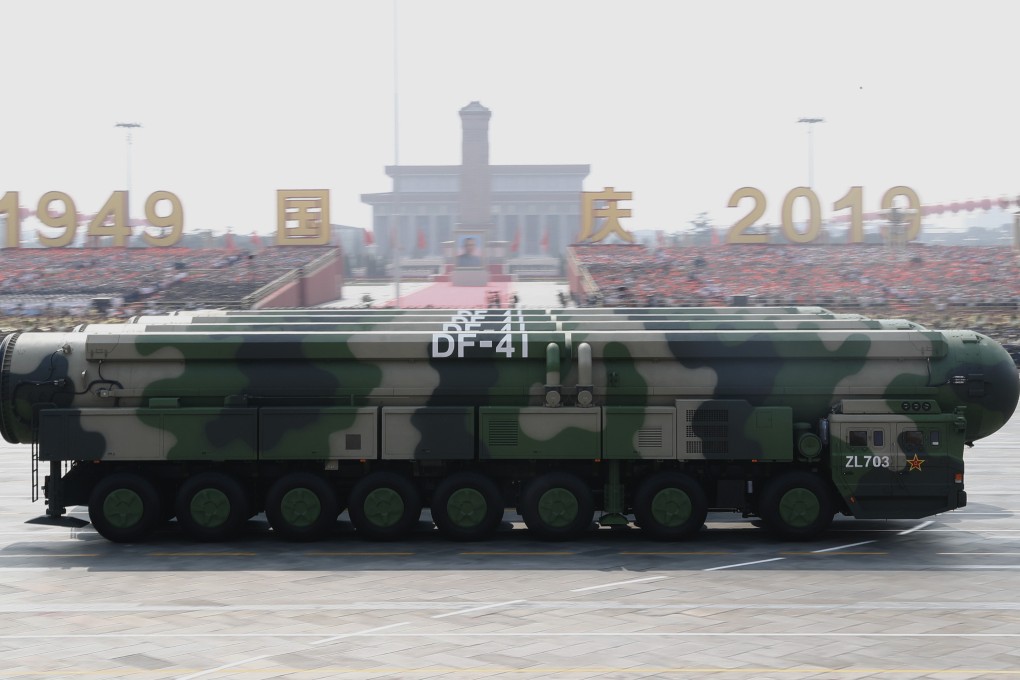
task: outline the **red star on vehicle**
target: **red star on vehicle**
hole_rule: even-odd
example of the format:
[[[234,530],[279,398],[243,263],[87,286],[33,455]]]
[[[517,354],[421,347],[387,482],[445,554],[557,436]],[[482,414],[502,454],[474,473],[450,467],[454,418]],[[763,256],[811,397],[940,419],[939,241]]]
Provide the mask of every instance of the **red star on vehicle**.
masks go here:
[[[925,461],[925,459],[919,459],[915,452],[913,459],[907,459],[906,461],[909,465],[909,471],[915,470],[922,471],[922,465]]]

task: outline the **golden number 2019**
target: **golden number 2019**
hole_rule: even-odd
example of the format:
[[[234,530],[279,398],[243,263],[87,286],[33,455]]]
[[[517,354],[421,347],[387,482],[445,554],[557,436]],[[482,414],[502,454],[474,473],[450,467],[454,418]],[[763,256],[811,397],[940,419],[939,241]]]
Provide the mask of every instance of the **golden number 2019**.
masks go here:
[[[797,187],[786,194],[782,206],[782,228],[785,238],[792,243],[810,243],[818,239],[821,234],[820,202],[816,193],[808,187]],[[767,202],[763,192],[755,187],[742,187],[731,195],[728,207],[738,207],[745,197],[753,201],[750,211],[730,228],[727,237],[727,244],[761,244],[769,242],[769,234],[749,231],[765,213]],[[907,222],[906,241],[916,240],[921,232],[921,207],[919,197],[913,189],[905,186],[896,186],[887,190],[880,201],[882,210],[889,211],[894,208],[896,198],[902,196],[907,199],[908,208],[903,218]],[[860,243],[864,241],[863,187],[855,186],[833,204],[833,210],[850,209],[850,226],[847,240],[851,243]],[[803,231],[799,230],[793,218],[794,205],[800,198],[807,201],[809,212]]]

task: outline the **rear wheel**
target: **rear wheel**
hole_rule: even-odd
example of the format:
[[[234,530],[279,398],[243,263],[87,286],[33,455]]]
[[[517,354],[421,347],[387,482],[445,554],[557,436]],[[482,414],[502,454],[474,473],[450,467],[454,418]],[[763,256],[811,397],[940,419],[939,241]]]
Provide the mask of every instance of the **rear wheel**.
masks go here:
[[[594,510],[594,502],[589,487],[579,478],[571,473],[553,472],[541,476],[527,486],[521,498],[521,513],[529,530],[539,538],[546,540],[569,540],[577,537],[591,528]]]
[[[676,540],[688,537],[698,532],[703,526],[707,513],[707,500],[704,492],[699,484],[689,476],[675,471],[665,471],[650,476],[639,487],[634,499],[634,508],[637,524],[653,538],[660,540]]]
[[[272,485],[266,499],[266,514],[272,529],[289,541],[312,541],[323,537],[335,525],[338,512],[338,503],[336,495],[328,483],[320,477],[307,472],[297,472],[285,476]]]
[[[178,493],[176,503],[176,513],[178,522],[192,538],[203,541],[220,541],[233,537],[248,516],[249,503],[246,495],[238,480],[227,474],[213,471],[201,473],[187,480],[181,487]]]
[[[402,537],[412,530],[420,517],[422,505],[419,493],[412,482],[403,475],[382,471],[373,473],[362,479],[351,490],[348,506],[349,515],[354,526],[363,537],[373,540],[395,540]]]
[[[443,480],[438,486],[432,498],[431,510],[433,519],[440,532],[447,538],[462,541],[480,540],[491,536],[496,530],[503,516],[504,502],[497,486],[490,478],[477,473],[465,472],[455,474]]]
[[[781,475],[768,484],[760,501],[759,513],[767,528],[778,537],[789,540],[809,540],[817,537],[830,525],[834,513],[832,497],[828,487],[819,476],[805,471],[791,471]]]
[[[90,496],[89,505],[90,520],[100,535],[114,542],[138,542],[147,538],[162,516],[158,492],[150,481],[141,475],[123,472],[113,474],[99,481]]]

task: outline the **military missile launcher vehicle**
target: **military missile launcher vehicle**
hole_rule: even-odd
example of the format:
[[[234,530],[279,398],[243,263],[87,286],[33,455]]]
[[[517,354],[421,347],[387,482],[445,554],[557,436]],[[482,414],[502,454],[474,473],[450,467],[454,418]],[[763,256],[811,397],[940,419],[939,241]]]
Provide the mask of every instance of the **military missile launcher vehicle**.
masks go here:
[[[1013,415],[1020,392],[1015,365],[1001,345],[973,331],[932,331],[901,321],[796,330],[749,317],[736,329],[692,327],[673,313],[677,328],[614,325],[615,314],[549,330],[549,319],[516,310],[466,310],[435,315],[434,327],[382,314],[370,331],[297,320],[289,330],[262,330],[245,316],[204,331],[201,324],[141,324],[133,331],[84,326],[77,333],[13,333],[0,342],[0,432],[7,441],[33,444],[33,457],[48,468],[44,488],[48,515],[60,516],[69,505],[87,505],[96,530],[112,541],[139,541],[170,516],[197,540],[227,540],[247,518],[264,511],[275,532],[294,541],[326,536],[345,508],[359,534],[381,540],[404,536],[427,506],[440,532],[455,540],[491,536],[507,507],[518,509],[530,531],[545,539],[575,538],[593,525],[635,522],[654,539],[681,539],[697,533],[710,510],[758,517],[779,537],[812,538],[825,530],[836,512],[859,518],[919,518],[965,506],[963,447],[995,432]],[[674,310],[652,310],[669,319]]]
[[[763,318],[747,317],[731,320],[693,320],[680,317],[674,320],[625,320],[592,318],[576,320],[527,319],[528,331],[572,331],[589,329],[618,330],[816,330],[822,329],[923,330],[923,326],[904,319],[867,319]],[[218,323],[192,322],[174,317],[161,322],[151,320],[145,323],[113,324],[96,323],[79,325],[74,332],[125,334],[196,332],[206,333],[229,332],[323,332],[412,331],[433,332],[437,327],[437,320],[423,321],[384,320],[375,322],[320,321],[305,322],[285,321],[250,322],[246,321],[226,321]],[[440,324],[456,329],[467,323],[454,317],[451,321]]]
[[[612,307],[588,308],[519,308],[513,310],[514,314],[527,317],[534,316],[581,314],[589,316],[624,316],[652,314],[683,315],[720,315],[729,316],[773,314],[780,315],[831,315],[832,311],[816,306],[794,306],[790,307],[684,307],[662,308],[638,307],[634,308]],[[428,308],[424,309],[364,308],[340,308],[278,309],[273,308],[248,310],[178,310],[165,315],[186,318],[209,318],[267,316],[275,317],[294,316],[306,318],[318,316],[448,316],[456,315],[464,310]]]

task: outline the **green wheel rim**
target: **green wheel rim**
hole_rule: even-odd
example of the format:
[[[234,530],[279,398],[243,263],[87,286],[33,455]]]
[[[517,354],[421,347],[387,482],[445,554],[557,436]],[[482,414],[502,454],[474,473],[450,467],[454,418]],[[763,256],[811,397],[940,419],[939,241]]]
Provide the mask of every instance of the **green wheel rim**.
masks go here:
[[[543,493],[538,502],[538,514],[542,522],[553,528],[563,528],[569,526],[577,517],[579,506],[576,496],[566,488],[554,488]]]
[[[449,497],[446,507],[448,516],[453,524],[462,528],[471,528],[480,524],[485,518],[488,508],[484,495],[474,488],[460,488]]]
[[[382,528],[386,528],[396,525],[404,513],[405,507],[402,497],[395,489],[383,487],[373,490],[367,496],[363,506],[366,519],[375,526]]]
[[[781,498],[779,505],[779,515],[783,522],[792,527],[801,528],[809,526],[819,518],[821,507],[818,497],[810,490],[803,488],[796,488],[788,491]]]
[[[320,516],[322,508],[319,496],[309,489],[300,487],[288,491],[281,500],[280,509],[283,520],[289,525],[302,528],[312,525]]]
[[[227,495],[221,490],[214,488],[206,488],[200,490],[192,497],[189,508],[191,517],[197,525],[206,528],[215,528],[221,526],[228,521],[231,511],[231,502]]]
[[[141,496],[132,489],[124,488],[112,490],[105,498],[103,504],[103,517],[114,527],[120,529],[129,528],[137,524],[142,520],[145,508]]]
[[[688,494],[680,489],[671,487],[660,490],[653,498],[651,504],[651,513],[654,520],[664,527],[678,527],[689,521],[693,513],[693,505]]]

